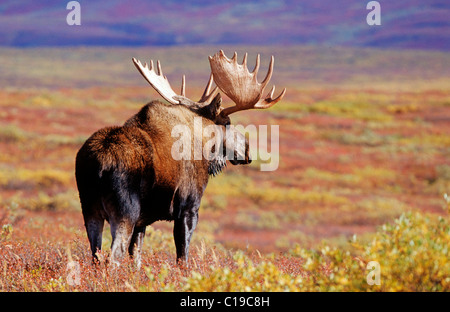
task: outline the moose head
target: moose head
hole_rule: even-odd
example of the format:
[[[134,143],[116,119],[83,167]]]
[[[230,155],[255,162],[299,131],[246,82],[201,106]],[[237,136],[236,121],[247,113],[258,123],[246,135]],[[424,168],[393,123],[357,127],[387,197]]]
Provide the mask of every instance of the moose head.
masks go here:
[[[220,153],[216,153],[216,161],[220,160],[219,164],[224,164],[227,159],[234,165],[251,163],[248,140],[240,132],[235,130],[231,123],[229,115],[239,111],[253,109],[265,109],[274,105],[284,97],[286,90],[285,88],[277,98],[273,98],[275,87],[263,98],[264,89],[272,77],[274,60],[272,55],[267,75],[262,82],[258,83],[257,76],[260,64],[260,54],[257,55],[255,67],[251,73],[247,67],[247,52],[244,56],[242,64],[238,64],[236,51],[230,60],[222,50],[209,58],[211,69],[211,74],[202,96],[197,102],[186,97],[186,80],[183,74],[180,94],[176,94],[171,87],[167,77],[163,75],[160,62],[157,60],[157,72],[151,59],[149,66],[133,58],[133,63],[142,75],[161,96],[170,103],[176,105],[184,105],[206,120],[207,125],[211,123],[222,127],[223,148]],[[223,108],[219,89],[236,103],[231,107]],[[211,91],[213,80],[217,86]],[[212,172],[218,172],[222,168],[217,168]]]

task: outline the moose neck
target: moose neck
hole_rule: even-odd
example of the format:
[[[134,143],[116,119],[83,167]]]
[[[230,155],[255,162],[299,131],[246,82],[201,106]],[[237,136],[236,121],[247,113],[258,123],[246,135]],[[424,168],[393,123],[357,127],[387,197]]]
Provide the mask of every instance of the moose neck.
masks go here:
[[[218,175],[222,171],[225,166],[226,168],[226,159],[223,155],[219,155],[214,159],[209,162],[208,173],[210,175],[214,176]]]

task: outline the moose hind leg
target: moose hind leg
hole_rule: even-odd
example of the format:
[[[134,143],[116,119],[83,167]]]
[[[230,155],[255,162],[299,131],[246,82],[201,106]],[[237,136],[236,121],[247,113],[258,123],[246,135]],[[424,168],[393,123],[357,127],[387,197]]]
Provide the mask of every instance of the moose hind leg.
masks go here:
[[[118,266],[120,263],[120,261],[126,253],[129,247],[133,232],[134,228],[134,223],[128,220],[124,219],[118,222],[111,220],[111,232],[113,239],[111,250],[111,262]]]
[[[130,244],[128,249],[130,256],[134,258],[137,268],[140,268],[141,264],[141,252],[144,238],[145,234],[145,226],[139,226],[141,227],[136,226],[134,229]]]
[[[174,226],[174,239],[176,247],[177,263],[186,262],[187,264],[189,250],[189,246],[192,235],[196,227],[198,220],[198,211],[193,211],[181,215],[179,218],[175,219]]]
[[[100,211],[102,210],[101,202],[98,200],[87,200],[85,196],[80,196],[85,227],[89,242],[93,258],[93,261],[98,260],[96,253],[101,250],[102,244],[102,235],[104,223],[104,219],[102,216]]]
[[[135,225],[140,216],[140,202],[139,195],[136,190],[138,190],[140,181],[138,178],[123,172],[118,171],[114,172],[104,173],[103,178],[107,187],[103,193],[102,201],[106,212],[109,218],[112,238],[111,255],[111,262],[119,266],[119,262],[127,252],[131,241]]]
[[[93,260],[98,260],[96,253],[101,250],[102,240],[102,235],[104,223],[104,219],[100,218],[89,218],[89,219],[85,221],[85,225],[90,246],[92,252]]]

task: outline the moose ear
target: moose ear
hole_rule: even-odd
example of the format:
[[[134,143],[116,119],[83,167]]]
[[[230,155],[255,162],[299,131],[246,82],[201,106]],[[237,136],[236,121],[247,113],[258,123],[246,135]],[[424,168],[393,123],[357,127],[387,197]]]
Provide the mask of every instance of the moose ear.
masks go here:
[[[221,107],[221,103],[222,101],[220,93],[218,93],[207,107],[208,107],[208,109],[210,116],[215,117],[220,113]]]

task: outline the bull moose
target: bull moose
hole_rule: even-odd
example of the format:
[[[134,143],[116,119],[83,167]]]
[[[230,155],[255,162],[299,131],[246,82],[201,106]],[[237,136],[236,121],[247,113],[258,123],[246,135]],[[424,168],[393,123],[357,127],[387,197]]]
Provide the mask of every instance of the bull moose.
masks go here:
[[[106,127],[95,132],[84,144],[77,153],[75,173],[84,221],[93,259],[97,259],[96,251],[101,250],[102,234],[105,219],[110,223],[112,239],[111,254],[111,262],[117,264],[127,251],[139,267],[141,262],[141,252],[146,226],[160,220],[174,221],[173,232],[178,263],[187,261],[189,244],[198,220],[198,213],[201,199],[208,182],[209,176],[219,173],[229,160],[233,165],[250,163],[249,145],[244,135],[230,127],[229,115],[242,110],[269,108],[281,100],[285,93],[286,89],[277,97],[273,99],[274,87],[265,98],[261,98],[264,90],[272,75],[274,59],[272,55],[267,75],[261,83],[256,80],[261,56],[257,55],[255,69],[249,73],[246,62],[248,54],[245,54],[242,64],[238,64],[236,51],[231,60],[226,55],[221,51],[209,57],[211,74],[201,99],[195,102],[185,96],[185,79],[183,75],[181,94],[176,94],[171,87],[167,78],[163,75],[159,60],[155,69],[152,60],[148,66],[133,58],[133,63],[141,74],[160,95],[168,102],[152,101],[144,106],[121,126]],[[172,156],[174,139],[170,131],[177,125],[185,125],[191,128],[200,117],[203,125],[214,125],[239,139],[231,140],[228,134],[223,136],[220,147],[215,146],[215,156],[211,158],[175,160]],[[234,102],[235,106],[223,108],[219,89]],[[191,139],[203,145],[206,137],[197,133]],[[213,80],[217,86],[211,91]]]

